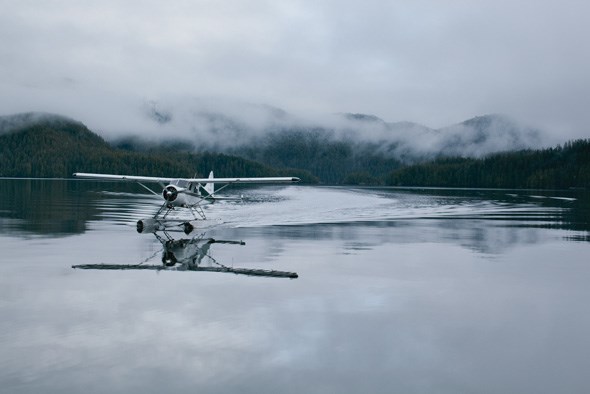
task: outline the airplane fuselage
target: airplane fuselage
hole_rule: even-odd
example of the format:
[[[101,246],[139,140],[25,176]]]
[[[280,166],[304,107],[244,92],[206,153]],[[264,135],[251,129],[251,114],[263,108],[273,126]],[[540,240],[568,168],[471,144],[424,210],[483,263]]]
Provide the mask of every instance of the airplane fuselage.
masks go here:
[[[162,191],[162,196],[169,207],[189,207],[195,205],[195,204],[211,202],[213,196],[203,195],[199,189],[201,184],[196,184],[194,185],[190,183],[181,185],[182,181],[175,181],[177,182],[168,184]]]

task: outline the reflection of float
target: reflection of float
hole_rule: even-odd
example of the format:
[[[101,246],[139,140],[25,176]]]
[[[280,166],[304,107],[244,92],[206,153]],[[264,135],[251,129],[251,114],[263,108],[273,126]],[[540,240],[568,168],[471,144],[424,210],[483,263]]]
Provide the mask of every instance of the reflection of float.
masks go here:
[[[149,219],[144,219],[138,220],[136,227],[138,233],[154,233],[158,231],[176,231],[180,229],[187,235],[188,235],[193,231],[195,227],[190,221],[180,220],[169,220],[153,219],[147,218]]]
[[[180,271],[198,271],[232,273],[241,275],[286,278],[294,279],[298,277],[297,273],[283,271],[229,267],[218,262],[210,255],[210,248],[212,244],[246,245],[243,241],[218,240],[211,238],[205,238],[205,232],[188,239],[175,239],[171,236],[170,231],[154,231],[154,235],[162,245],[162,249],[158,251],[141,263],[137,264],[89,264],[73,265],[72,268],[83,269],[118,270],[152,270],[159,271],[163,270]],[[145,264],[162,251],[161,264],[155,265]]]

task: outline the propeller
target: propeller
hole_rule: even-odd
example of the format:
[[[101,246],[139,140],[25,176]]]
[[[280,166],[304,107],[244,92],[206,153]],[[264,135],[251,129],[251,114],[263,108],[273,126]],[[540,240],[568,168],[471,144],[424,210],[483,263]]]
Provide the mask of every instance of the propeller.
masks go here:
[[[173,202],[178,196],[178,190],[173,186],[167,186],[163,191],[162,195],[165,200],[169,202]]]

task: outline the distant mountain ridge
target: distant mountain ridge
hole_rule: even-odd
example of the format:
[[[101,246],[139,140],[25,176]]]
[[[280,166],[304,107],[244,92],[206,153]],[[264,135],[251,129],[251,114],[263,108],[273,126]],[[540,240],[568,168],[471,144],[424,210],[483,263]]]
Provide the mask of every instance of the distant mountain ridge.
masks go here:
[[[276,140],[275,135],[310,133],[328,141],[343,141],[351,145],[379,145],[379,152],[388,158],[407,162],[445,156],[481,157],[491,153],[530,148],[539,148],[543,146],[542,134],[540,130],[521,125],[505,115],[495,114],[478,116],[453,125],[437,129],[411,122],[388,122],[374,115],[358,113],[344,113],[314,120],[292,116],[285,112],[274,108],[245,107],[243,112],[235,111],[222,112],[212,109],[189,106],[183,109],[168,109],[163,116],[154,106],[146,115],[155,127],[151,136],[152,142],[158,143],[158,136],[165,135],[170,139],[176,138],[190,142],[197,151],[204,150],[236,152]],[[161,120],[162,116],[167,120],[164,124]],[[134,136],[144,138],[145,134]]]
[[[70,177],[73,172],[91,172],[176,177],[189,177],[198,174],[205,177],[213,168],[219,177],[240,175],[257,176],[279,176],[287,173],[291,176],[298,176],[311,184],[318,180],[310,174],[300,170],[286,170],[274,169],[256,162],[223,154],[209,153],[194,154],[175,150],[150,152],[131,152],[115,148],[80,122],[59,115],[32,113],[0,116],[0,177]]]
[[[241,161],[241,166],[257,173],[272,173],[273,169],[290,168],[313,183],[316,175],[321,182],[329,184],[379,184],[391,172],[405,166],[447,157],[484,157],[494,152],[533,148],[540,143],[539,131],[522,127],[503,115],[487,115],[476,117],[446,128],[434,129],[411,122],[389,123],[373,115],[359,114],[341,114],[329,122],[306,123],[292,121],[286,113],[270,108],[272,122],[266,121],[260,130],[255,130],[256,122],[237,118],[233,115],[208,112],[191,113],[187,125],[191,125],[184,134],[175,135],[170,127],[180,115],[154,107],[149,117],[167,137],[158,138],[133,135],[108,142],[89,130],[80,122],[63,116],[43,113],[27,113],[0,117],[0,150],[3,154],[2,174],[49,176],[49,169],[59,168],[60,176],[69,176],[68,171],[87,167],[98,168],[102,171],[162,175],[170,175],[170,171],[183,171],[190,175],[203,157],[215,158],[217,165],[229,169]],[[46,160],[43,164],[24,169],[15,163],[9,172],[6,158],[21,154],[16,163]],[[228,167],[224,163],[235,163]]]
[[[221,152],[260,162],[275,167],[301,168],[317,175],[324,183],[346,183],[348,175],[363,173],[366,177],[378,178],[403,165],[418,163],[442,157],[483,157],[491,153],[541,147],[541,141],[539,130],[521,126],[506,116],[494,114],[476,117],[455,125],[439,129],[434,129],[412,122],[401,122],[389,123],[374,115],[351,113],[338,114],[328,120],[309,121],[291,118],[287,113],[273,109],[266,112],[266,118],[258,114],[257,123],[251,119],[241,118],[236,114],[205,111],[166,112],[166,124],[162,125],[158,118],[153,120],[157,128],[166,138],[135,136],[121,137],[111,140],[114,146],[132,151],[146,151],[172,148],[196,152]],[[181,126],[185,132],[174,131]],[[148,118],[154,119],[152,110]]]

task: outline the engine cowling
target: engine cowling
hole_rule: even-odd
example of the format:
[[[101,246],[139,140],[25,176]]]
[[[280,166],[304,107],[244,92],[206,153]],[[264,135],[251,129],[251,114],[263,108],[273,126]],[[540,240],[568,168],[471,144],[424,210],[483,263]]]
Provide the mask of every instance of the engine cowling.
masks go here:
[[[174,186],[170,185],[165,187],[162,193],[164,199],[169,202],[172,202],[176,200],[178,196],[179,190]]]

